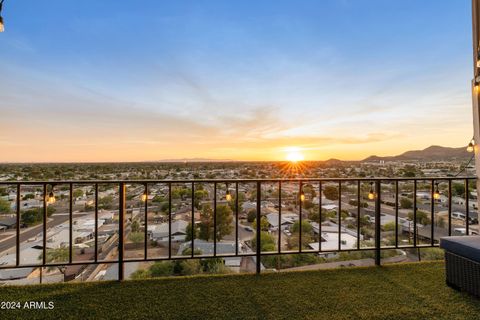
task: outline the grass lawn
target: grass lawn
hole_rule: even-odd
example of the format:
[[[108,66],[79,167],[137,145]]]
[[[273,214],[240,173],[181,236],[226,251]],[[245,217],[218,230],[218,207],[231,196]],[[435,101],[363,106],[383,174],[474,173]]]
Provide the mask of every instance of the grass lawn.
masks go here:
[[[261,276],[248,275],[206,276],[118,282],[106,282],[18,287],[1,287],[0,292],[0,301],[54,301],[54,310],[0,310],[0,319],[156,319],[371,319],[480,319],[480,301],[465,294],[453,290],[445,285],[443,263],[434,262],[363,268],[356,268],[316,271],[261,274]]]

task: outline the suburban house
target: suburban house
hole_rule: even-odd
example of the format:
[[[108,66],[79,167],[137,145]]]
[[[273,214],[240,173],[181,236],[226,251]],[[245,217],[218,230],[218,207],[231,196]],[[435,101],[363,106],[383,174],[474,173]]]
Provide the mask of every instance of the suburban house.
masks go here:
[[[169,242],[169,223],[164,223],[159,225],[149,225],[147,230],[152,240],[158,242]],[[186,230],[188,223],[182,220],[178,220],[171,223],[171,242],[181,242],[185,241],[186,234]]]
[[[334,251],[338,250],[339,242],[339,225],[332,222],[324,222],[321,226],[321,249],[324,251],[330,251],[328,250]],[[340,230],[341,230],[341,235],[340,242],[342,250],[355,249],[357,244],[357,232],[353,230],[346,228],[342,226]],[[338,252],[329,253],[329,252],[321,253],[319,255],[326,258],[331,258],[337,256]],[[319,234],[319,224],[316,222],[310,222],[311,225],[315,234]],[[314,250],[319,250],[319,242],[314,242],[309,244],[309,247]],[[358,239],[363,240],[363,235],[360,234]]]
[[[11,229],[15,228],[16,226],[16,219],[15,217],[11,217],[9,218],[2,218],[0,221],[0,230]]]
[[[282,213],[281,218],[281,225],[280,229],[283,231],[284,230],[288,230],[299,218],[298,214],[290,213]],[[266,217],[268,221],[270,230],[274,231],[278,230],[279,217],[279,213],[270,213],[266,215]]]

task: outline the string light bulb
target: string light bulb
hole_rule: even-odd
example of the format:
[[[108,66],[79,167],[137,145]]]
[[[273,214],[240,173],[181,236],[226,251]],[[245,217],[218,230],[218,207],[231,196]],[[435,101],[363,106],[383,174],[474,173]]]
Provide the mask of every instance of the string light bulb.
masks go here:
[[[300,194],[300,201],[303,202],[305,201],[305,194],[303,190],[302,190]]]
[[[435,189],[433,194],[433,198],[436,200],[439,200],[440,198],[440,194],[438,185],[440,184],[436,183],[435,184]]]
[[[54,195],[53,191],[54,190],[50,191],[49,195],[48,195],[46,200],[48,204],[54,204],[56,201],[55,195]]]
[[[372,181],[370,184],[370,190],[368,195],[368,199],[371,200],[375,199],[375,192],[373,188],[374,183]]]
[[[4,0],[0,0],[0,32],[4,32],[4,25],[3,16],[2,18],[1,13],[3,5]]]
[[[473,152],[474,150],[475,143],[473,139],[472,139],[469,143],[467,147],[467,152]]]
[[[142,202],[146,202],[148,198],[148,194],[146,189],[141,196],[141,198]]]
[[[225,197],[227,202],[229,202],[233,199],[232,198],[229,188],[228,183],[226,186],[226,193]]]

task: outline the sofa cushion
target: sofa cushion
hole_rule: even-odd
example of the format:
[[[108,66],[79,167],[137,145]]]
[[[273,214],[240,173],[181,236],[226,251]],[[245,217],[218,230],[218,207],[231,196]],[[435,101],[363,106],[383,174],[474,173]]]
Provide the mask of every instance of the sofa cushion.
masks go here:
[[[452,236],[450,237],[444,237],[440,239],[440,247],[447,251],[464,257],[477,262],[480,262],[480,236]]]

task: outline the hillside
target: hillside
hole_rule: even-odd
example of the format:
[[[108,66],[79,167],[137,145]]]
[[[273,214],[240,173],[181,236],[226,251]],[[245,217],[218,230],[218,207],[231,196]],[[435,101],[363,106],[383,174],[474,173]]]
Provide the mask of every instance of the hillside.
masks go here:
[[[427,148],[422,150],[418,150],[408,151],[396,156],[388,156],[384,157],[374,156],[370,156],[362,161],[379,161],[381,160],[388,161],[419,160],[425,161],[440,160],[466,159],[470,158],[472,154],[466,151],[466,147],[453,148],[449,147],[435,146],[431,146]]]

